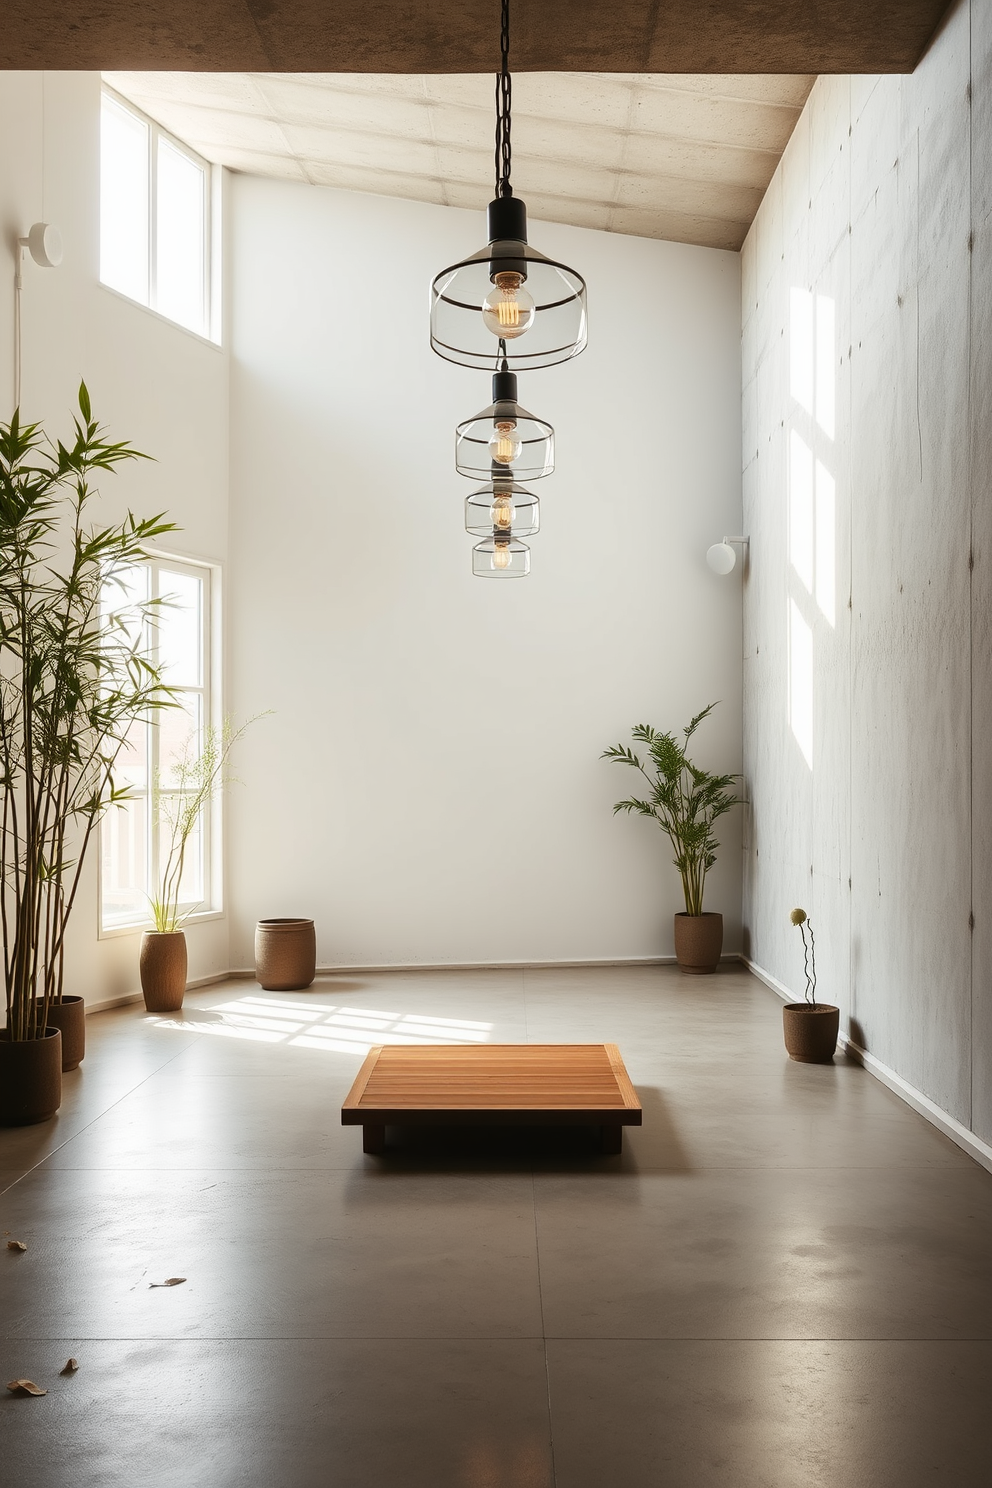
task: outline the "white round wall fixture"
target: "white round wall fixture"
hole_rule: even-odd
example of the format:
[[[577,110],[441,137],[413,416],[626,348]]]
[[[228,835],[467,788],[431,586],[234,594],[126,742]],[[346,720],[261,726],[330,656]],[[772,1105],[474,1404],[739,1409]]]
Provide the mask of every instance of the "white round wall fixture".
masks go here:
[[[728,543],[724,541],[713,545],[707,550],[706,559],[708,566],[716,573],[720,575],[727,575],[731,573],[736,565],[737,557],[735,549]]]
[[[37,265],[44,267],[55,267],[61,264],[63,253],[63,247],[61,235],[58,229],[50,224],[38,222],[31,226],[26,242],[31,256]]]

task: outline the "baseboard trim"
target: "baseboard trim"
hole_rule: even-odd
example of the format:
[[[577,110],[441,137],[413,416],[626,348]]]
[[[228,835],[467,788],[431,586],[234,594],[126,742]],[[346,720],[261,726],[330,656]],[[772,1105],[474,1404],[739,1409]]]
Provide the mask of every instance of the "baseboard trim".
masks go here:
[[[134,992],[91,1002],[85,1002],[85,1013],[87,1017],[94,1014],[141,1002],[143,997],[140,992]]]
[[[992,1148],[893,1070],[841,1031],[839,1042],[849,1055],[987,1170],[992,1172]],[[753,974],[786,1002],[796,1001],[796,994],[755,962],[742,955],[741,959]]]
[[[636,957],[596,960],[569,960],[448,963],[402,963],[322,966],[317,968],[316,976],[333,975],[454,971],[485,971],[561,969],[574,969],[588,967],[608,968],[641,965],[645,966],[677,964],[674,954],[656,957]],[[255,978],[254,968],[231,969],[230,978]],[[727,955],[722,960],[740,960],[738,955]]]
[[[85,1016],[143,1002],[140,990],[92,1002],[85,1002]],[[187,980],[186,990],[194,990],[228,980],[231,974],[224,972]]]
[[[652,957],[632,957],[609,959],[561,960],[451,963],[404,963],[357,965],[338,965],[317,967],[316,976],[400,972],[436,972],[440,971],[578,969],[590,967],[602,968],[677,964],[675,954]],[[228,974],[231,979],[255,978],[254,968],[231,969]],[[721,963],[739,963],[744,959],[739,951],[721,955]]]

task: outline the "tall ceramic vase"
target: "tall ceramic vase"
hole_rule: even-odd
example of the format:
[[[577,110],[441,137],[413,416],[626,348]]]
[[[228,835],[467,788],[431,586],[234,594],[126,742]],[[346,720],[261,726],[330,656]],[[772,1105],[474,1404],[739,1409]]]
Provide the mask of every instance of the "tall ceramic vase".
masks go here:
[[[139,967],[142,992],[146,1008],[149,1012],[162,1013],[178,1011],[182,1006],[187,976],[187,949],[184,931],[169,932],[145,931],[142,938]]]

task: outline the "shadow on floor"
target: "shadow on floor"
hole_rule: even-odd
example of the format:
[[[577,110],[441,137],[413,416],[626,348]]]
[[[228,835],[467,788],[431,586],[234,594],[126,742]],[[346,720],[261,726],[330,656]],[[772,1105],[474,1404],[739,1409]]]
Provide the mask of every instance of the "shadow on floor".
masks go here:
[[[615,1172],[623,1159],[602,1153],[599,1127],[447,1127],[388,1127],[386,1152],[380,1157],[365,1159],[367,1171],[382,1174],[420,1172],[511,1173],[596,1171]],[[356,1129],[356,1141],[360,1142],[360,1132]]]
[[[380,1156],[365,1158],[366,1171],[380,1174],[421,1172],[516,1173],[638,1172],[637,1150],[655,1166],[678,1172],[690,1172],[692,1167],[661,1089],[637,1088],[643,1111],[643,1126],[625,1129],[623,1154],[607,1155],[602,1150],[599,1126],[566,1126],[556,1127],[416,1126],[388,1128],[386,1152]],[[361,1140],[359,1128],[355,1128],[356,1146]]]

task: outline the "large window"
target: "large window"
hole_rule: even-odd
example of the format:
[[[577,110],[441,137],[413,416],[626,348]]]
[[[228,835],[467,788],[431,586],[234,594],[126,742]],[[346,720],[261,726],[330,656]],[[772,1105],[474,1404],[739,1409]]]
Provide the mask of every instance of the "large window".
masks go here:
[[[164,683],[174,690],[174,704],[134,723],[118,761],[117,784],[129,786],[130,801],[109,810],[101,825],[101,928],[105,931],[147,924],[150,920],[149,896],[154,894],[168,847],[169,822],[174,819],[183,780],[183,764],[196,760],[207,727],[213,726],[212,571],[206,566],[162,558],[151,558],[106,587],[104,602],[108,615],[153,597],[163,600],[154,623],[148,625],[144,641],[148,657],[161,668]],[[214,851],[219,825],[207,810],[199,820],[187,850],[180,893],[180,909],[202,913],[220,910],[220,886]]]
[[[101,130],[101,227],[100,272],[102,283],[189,329],[205,336],[211,335],[212,199],[210,164],[113,92],[103,90]]]

